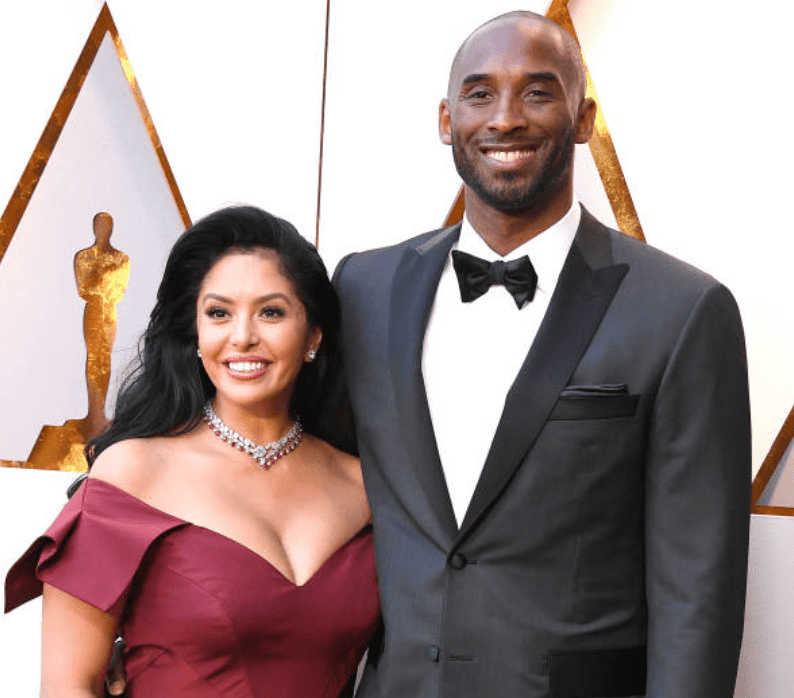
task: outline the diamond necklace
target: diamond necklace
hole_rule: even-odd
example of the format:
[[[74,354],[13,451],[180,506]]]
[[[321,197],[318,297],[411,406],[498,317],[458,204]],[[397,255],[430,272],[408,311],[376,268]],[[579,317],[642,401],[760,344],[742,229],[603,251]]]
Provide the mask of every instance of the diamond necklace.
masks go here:
[[[303,437],[303,428],[298,420],[285,435],[276,441],[260,445],[244,437],[227,425],[223,421],[214,411],[210,401],[206,402],[203,412],[203,418],[215,435],[232,446],[250,455],[267,471],[275,462],[295,449],[300,443]]]

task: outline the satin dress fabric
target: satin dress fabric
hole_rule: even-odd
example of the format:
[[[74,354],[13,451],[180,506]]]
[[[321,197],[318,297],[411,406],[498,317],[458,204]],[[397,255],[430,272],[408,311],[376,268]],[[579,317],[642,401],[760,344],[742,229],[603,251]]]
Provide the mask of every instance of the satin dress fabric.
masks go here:
[[[6,579],[6,612],[41,594],[43,581],[103,610],[108,610],[130,589],[118,630],[129,646],[124,658],[131,698],[179,697],[211,698],[337,698],[352,676],[379,622],[379,604],[376,584],[371,524],[366,526],[333,553],[304,585],[296,585],[257,553],[224,535],[182,520],[154,508],[107,482],[88,478],[64,508],[53,524],[12,567]]]

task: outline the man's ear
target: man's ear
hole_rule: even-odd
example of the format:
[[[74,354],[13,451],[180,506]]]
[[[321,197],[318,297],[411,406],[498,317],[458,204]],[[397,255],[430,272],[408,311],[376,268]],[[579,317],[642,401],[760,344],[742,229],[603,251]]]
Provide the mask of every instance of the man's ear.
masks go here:
[[[594,99],[587,97],[580,102],[577,116],[575,132],[575,142],[580,144],[589,142],[594,130],[594,124],[597,111],[597,106]]]
[[[439,135],[441,142],[447,145],[452,145],[452,140],[450,116],[450,109],[448,100],[445,98],[441,100],[439,107]]]

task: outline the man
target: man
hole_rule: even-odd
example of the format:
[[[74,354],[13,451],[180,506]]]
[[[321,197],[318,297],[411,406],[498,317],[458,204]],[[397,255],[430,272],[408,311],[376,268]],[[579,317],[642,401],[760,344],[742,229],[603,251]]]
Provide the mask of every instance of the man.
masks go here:
[[[739,313],[729,292],[708,275],[598,223],[572,199],[573,144],[590,140],[596,105],[586,97],[584,71],[575,41],[554,22],[524,11],[500,16],[479,27],[464,43],[453,61],[447,97],[440,104],[439,128],[465,184],[466,217],[463,224],[428,233],[398,245],[344,258],[334,274],[343,309],[348,381],[373,520],[385,633],[372,648],[359,693],[365,698],[553,697],[644,696],[651,698],[729,698],[733,692],[742,629],[749,519],[750,451],[746,365]]]

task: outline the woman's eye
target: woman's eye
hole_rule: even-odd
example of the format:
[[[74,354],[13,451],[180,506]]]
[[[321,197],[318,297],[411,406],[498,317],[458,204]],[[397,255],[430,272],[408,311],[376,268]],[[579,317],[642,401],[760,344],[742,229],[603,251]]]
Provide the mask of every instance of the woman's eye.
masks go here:
[[[217,319],[223,318],[228,316],[228,312],[224,309],[216,306],[217,307],[211,307],[207,310],[207,314],[210,318]]]
[[[284,312],[281,308],[275,307],[266,307],[262,309],[261,314],[264,318],[273,319],[280,318],[284,316]]]

